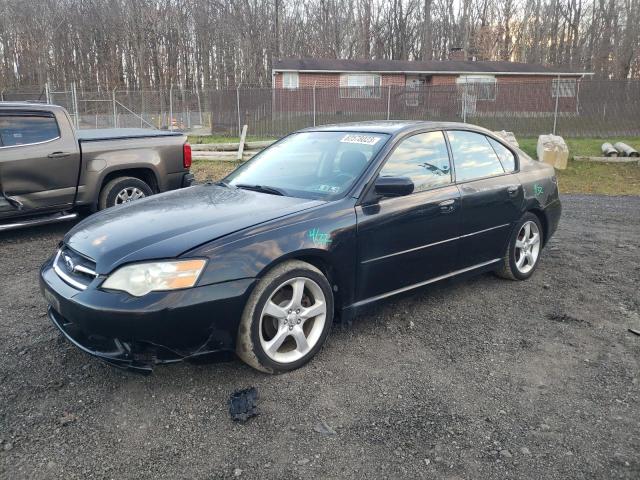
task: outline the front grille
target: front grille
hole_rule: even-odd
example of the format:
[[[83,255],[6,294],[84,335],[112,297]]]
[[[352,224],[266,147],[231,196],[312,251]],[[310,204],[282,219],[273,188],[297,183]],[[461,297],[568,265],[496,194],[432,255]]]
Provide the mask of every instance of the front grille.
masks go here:
[[[65,246],[58,251],[54,263],[54,269],[59,276],[67,283],[76,288],[83,290],[94,280],[97,275],[95,271],[96,265],[92,260],[80,254]]]

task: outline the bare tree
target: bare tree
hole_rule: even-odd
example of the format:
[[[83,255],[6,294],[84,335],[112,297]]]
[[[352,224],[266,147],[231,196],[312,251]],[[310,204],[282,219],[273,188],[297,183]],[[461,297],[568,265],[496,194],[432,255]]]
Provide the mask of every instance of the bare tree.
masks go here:
[[[271,65],[275,58],[290,57],[379,58],[418,60],[445,59],[452,47],[462,47],[469,56],[484,60],[507,60],[572,66],[593,71],[602,78],[640,78],[640,0],[28,0],[0,0],[0,88],[20,86],[41,86],[46,82],[62,85],[74,81],[82,88],[110,89],[123,86],[133,89],[155,88],[169,89],[172,84],[192,88],[233,86],[239,83],[267,85],[271,82]]]

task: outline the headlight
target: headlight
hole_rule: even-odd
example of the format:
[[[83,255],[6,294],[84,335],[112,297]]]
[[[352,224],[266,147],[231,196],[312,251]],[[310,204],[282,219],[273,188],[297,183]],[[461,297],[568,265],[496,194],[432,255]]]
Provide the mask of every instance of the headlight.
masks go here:
[[[167,261],[134,264],[121,267],[108,277],[101,287],[107,289],[124,291],[134,296],[143,296],[152,291],[165,291],[193,287],[206,263],[206,260],[195,260]]]

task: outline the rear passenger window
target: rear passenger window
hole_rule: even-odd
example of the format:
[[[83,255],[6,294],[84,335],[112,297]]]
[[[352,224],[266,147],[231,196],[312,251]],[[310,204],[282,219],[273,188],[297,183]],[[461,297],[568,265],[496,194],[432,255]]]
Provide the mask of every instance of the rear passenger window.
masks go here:
[[[504,173],[504,170],[496,154],[487,137],[481,134],[465,131],[448,131],[447,133],[451,147],[456,171],[456,177],[457,181],[464,181],[496,175]]]
[[[407,177],[414,182],[414,192],[420,192],[435,187],[451,183],[451,172],[447,148],[443,133],[440,131],[414,135],[402,141],[396,148],[390,156],[380,172],[380,176]]]
[[[55,118],[51,116],[33,115],[0,115],[0,146],[13,146],[30,144],[42,142],[60,137],[58,126]]]
[[[491,138],[487,137],[489,141],[497,155],[505,171],[509,173],[515,171],[515,158],[513,154],[510,150],[500,143]]]

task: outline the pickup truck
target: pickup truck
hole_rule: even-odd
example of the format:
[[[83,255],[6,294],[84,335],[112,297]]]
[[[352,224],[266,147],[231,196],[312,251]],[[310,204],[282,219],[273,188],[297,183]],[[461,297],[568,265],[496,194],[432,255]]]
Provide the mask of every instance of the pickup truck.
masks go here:
[[[60,106],[25,102],[18,103],[0,102],[0,231],[9,229],[74,219],[82,208],[93,211],[132,201],[157,193],[189,186],[195,179],[189,170],[191,164],[191,149],[184,134],[174,132],[140,129],[75,130],[67,111]]]

